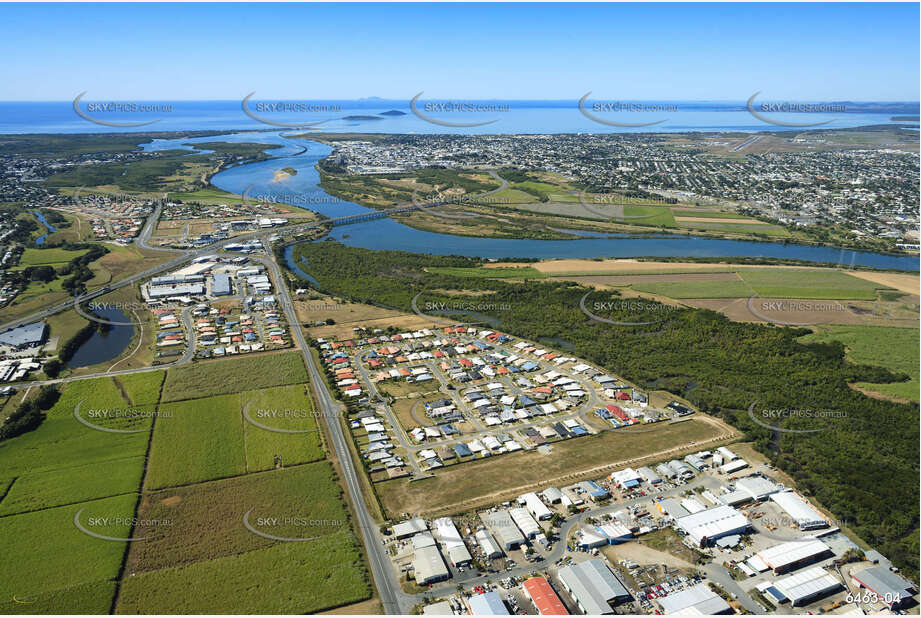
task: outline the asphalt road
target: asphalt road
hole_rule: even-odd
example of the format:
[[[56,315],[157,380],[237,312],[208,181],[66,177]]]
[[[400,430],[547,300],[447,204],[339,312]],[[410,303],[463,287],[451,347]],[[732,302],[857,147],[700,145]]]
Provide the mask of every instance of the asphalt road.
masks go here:
[[[292,332],[292,339],[301,352],[321,408],[321,415],[326,423],[350,498],[355,510],[371,570],[384,611],[389,614],[408,614],[416,602],[414,598],[403,593],[396,578],[391,561],[377,535],[378,526],[370,515],[362,492],[358,473],[355,466],[339,420],[343,409],[332,397],[307,345],[297,319],[288,289],[280,268],[272,257],[268,243],[264,242],[270,257],[252,257],[267,266],[276,282],[276,294],[280,299]]]

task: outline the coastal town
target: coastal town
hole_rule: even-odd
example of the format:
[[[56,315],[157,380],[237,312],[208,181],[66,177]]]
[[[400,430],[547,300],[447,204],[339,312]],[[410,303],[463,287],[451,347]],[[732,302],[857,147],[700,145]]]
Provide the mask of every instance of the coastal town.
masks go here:
[[[916,157],[904,141],[872,147],[834,148],[834,140],[819,133],[799,137],[763,138],[780,144],[765,153],[753,147],[757,142],[745,135],[716,133],[677,138],[663,134],[561,135],[407,135],[335,140],[329,162],[357,175],[399,174],[427,168],[487,168],[507,167],[556,173],[599,192],[625,192],[629,196],[658,199],[663,203],[686,202],[732,206],[779,223],[802,227],[821,225],[840,226],[856,237],[879,237],[893,240],[893,247],[918,248],[918,170]]]

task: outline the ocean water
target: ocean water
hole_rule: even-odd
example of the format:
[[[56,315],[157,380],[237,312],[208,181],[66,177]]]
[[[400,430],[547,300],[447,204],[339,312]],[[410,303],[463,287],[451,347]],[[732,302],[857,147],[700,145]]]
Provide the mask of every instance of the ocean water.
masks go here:
[[[594,110],[592,102],[586,102],[586,112],[603,121],[648,126],[613,126],[588,118],[580,109],[577,101],[419,101],[415,108],[432,123],[414,113],[409,100],[386,100],[279,102],[250,100],[246,106],[251,114],[266,121],[262,122],[245,112],[241,101],[165,101],[136,103],[156,110],[130,108],[132,101],[98,107],[102,102],[81,101],[78,107],[82,113],[103,123],[152,123],[141,126],[111,126],[90,121],[75,112],[73,101],[47,102],[0,102],[0,133],[80,133],[200,130],[265,130],[282,128],[272,123],[287,123],[301,131],[332,132],[487,134],[619,133],[653,132],[792,131],[804,129],[777,125],[758,119],[747,110],[745,102],[673,102],[652,104],[667,107],[666,111],[616,111]],[[773,120],[790,123],[828,123],[816,128],[843,128],[883,124],[912,124],[890,120],[895,115],[918,115],[918,103],[888,105],[883,112],[801,113],[764,113]],[[348,119],[349,116],[372,116],[376,119]],[[380,115],[390,111],[399,111],[404,115]]]

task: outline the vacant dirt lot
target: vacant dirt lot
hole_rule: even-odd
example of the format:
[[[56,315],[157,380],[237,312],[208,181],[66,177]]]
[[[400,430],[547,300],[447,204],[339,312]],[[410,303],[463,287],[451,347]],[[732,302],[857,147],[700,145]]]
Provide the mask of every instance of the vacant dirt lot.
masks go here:
[[[355,335],[354,327],[364,327],[369,329],[393,327],[403,330],[414,330],[424,328],[437,328],[444,325],[435,323],[423,317],[368,305],[344,302],[331,298],[324,298],[313,300],[294,300],[297,318],[304,324],[311,324],[333,318],[335,324],[308,328],[308,334],[312,337],[347,339]]]
[[[403,479],[379,483],[375,489],[386,512],[393,517],[405,512],[429,515],[453,514],[484,505],[493,504],[538,489],[569,484],[588,478],[599,478],[614,470],[671,458],[706,447],[714,447],[738,438],[739,433],[721,421],[701,414],[681,423],[661,425],[636,431],[609,431],[593,436],[573,439],[553,444],[552,452],[546,455],[533,451],[505,455],[452,466],[438,472],[435,477],[411,483]]]
[[[752,305],[761,316],[782,322],[805,324],[876,325],[905,326],[909,314],[897,307],[898,303],[863,301],[849,301],[761,298],[751,300]],[[723,299],[682,299],[682,303],[691,307],[710,309],[722,313],[733,321],[765,322],[766,320],[750,310],[748,298]],[[772,303],[777,303],[777,308],[772,308]]]
[[[884,273],[857,271],[847,271],[850,275],[876,283],[878,283],[910,294],[917,295],[921,292],[919,288],[919,276],[908,274]]]

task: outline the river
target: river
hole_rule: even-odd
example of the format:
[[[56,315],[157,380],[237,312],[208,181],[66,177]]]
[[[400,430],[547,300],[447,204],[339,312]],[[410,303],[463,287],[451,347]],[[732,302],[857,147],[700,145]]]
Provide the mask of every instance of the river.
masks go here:
[[[441,255],[461,255],[485,258],[520,258],[673,257],[757,257],[794,259],[847,266],[855,265],[919,271],[919,258],[824,247],[764,242],[729,240],[692,236],[662,237],[626,236],[586,237],[569,240],[499,239],[449,235],[417,230],[387,218],[332,229],[330,237],[350,246],[379,250],[386,249]],[[368,208],[330,196],[319,187],[319,174],[314,166],[331,152],[331,147],[318,142],[286,138],[282,132],[230,134],[226,136],[171,140],[156,140],[143,146],[147,151],[173,149],[180,143],[227,141],[279,144],[283,147],[273,151],[273,158],[227,169],[211,177],[212,184],[224,190],[238,194],[245,192],[252,197],[265,196],[272,200],[310,209],[332,218],[375,211]],[[298,173],[277,182],[274,173],[283,167],[293,167]]]
[[[39,211],[36,210],[32,212],[36,217],[47,229],[46,233],[36,238],[35,245],[42,246],[47,236],[58,231],[55,227],[48,223],[46,219],[43,214]]]

